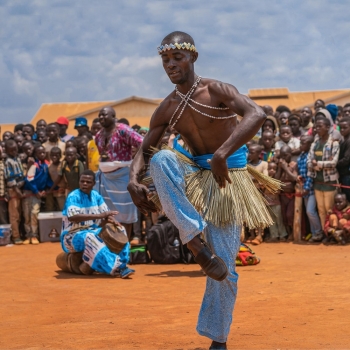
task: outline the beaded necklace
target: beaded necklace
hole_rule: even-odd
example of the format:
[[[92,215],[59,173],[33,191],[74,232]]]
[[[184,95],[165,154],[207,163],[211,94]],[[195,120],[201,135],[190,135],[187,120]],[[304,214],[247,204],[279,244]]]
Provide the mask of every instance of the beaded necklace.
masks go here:
[[[168,124],[173,127],[177,124],[183,113],[185,108],[187,105],[192,109],[198,113],[204,116],[214,119],[228,119],[236,117],[236,114],[228,116],[222,117],[216,117],[209,114],[203,112],[195,108],[193,105],[194,104],[201,106],[205,108],[216,110],[228,110],[228,107],[214,107],[205,105],[194,100],[191,97],[198,85],[201,79],[201,76],[198,77],[191,88],[186,95],[182,94],[175,85],[175,90],[176,94],[181,98],[181,101],[174,112]],[[182,108],[174,122],[172,122],[181,106]]]

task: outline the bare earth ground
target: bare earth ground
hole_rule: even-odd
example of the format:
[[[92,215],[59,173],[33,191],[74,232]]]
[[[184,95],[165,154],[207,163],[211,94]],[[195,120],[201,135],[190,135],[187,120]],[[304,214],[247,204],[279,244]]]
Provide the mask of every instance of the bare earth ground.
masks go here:
[[[55,257],[60,251],[59,243],[45,243],[38,246],[0,247],[0,349],[207,349],[211,341],[198,335],[195,330],[197,316],[206,280],[200,272],[197,265],[136,265],[137,272],[129,281],[105,276],[79,276],[60,272],[55,264]],[[263,261],[259,265],[251,267],[239,267],[239,293],[228,343],[230,349],[350,349],[350,266],[350,247],[282,244],[264,244],[254,249]]]

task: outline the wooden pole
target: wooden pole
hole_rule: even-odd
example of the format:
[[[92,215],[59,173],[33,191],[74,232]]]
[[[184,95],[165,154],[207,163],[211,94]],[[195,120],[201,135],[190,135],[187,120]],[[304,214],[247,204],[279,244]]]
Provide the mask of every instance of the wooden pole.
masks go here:
[[[302,200],[301,193],[302,187],[298,182],[295,187],[295,193],[296,195],[295,200],[294,215],[293,228],[293,232],[294,242],[300,242],[301,240],[301,231],[302,211]]]

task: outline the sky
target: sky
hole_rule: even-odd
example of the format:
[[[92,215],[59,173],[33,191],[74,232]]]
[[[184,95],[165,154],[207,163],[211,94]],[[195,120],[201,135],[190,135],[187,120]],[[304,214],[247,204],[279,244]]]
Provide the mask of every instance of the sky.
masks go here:
[[[224,1],[202,0],[170,1],[164,0],[73,0],[0,0],[0,123],[30,122],[42,103],[117,100],[133,95],[150,98],[162,98],[169,94],[173,86],[164,72],[156,48],[167,34],[176,30],[188,32],[194,38],[199,55],[196,65],[197,74],[234,84],[242,94],[253,88],[288,87],[290,91],[327,90],[331,89],[350,88],[350,22],[348,18],[349,4],[348,0],[246,0]]]

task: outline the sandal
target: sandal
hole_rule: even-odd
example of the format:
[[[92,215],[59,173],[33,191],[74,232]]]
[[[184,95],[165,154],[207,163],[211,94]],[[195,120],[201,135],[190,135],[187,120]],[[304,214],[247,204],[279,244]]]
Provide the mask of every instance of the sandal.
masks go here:
[[[204,240],[200,239],[203,247],[194,259],[201,267],[204,273],[209,277],[217,281],[222,281],[226,278],[228,274],[228,270],[226,265],[224,261],[219,257],[212,253],[211,249],[209,248],[207,244]]]
[[[23,243],[23,241],[19,238],[15,238],[13,241],[14,244],[17,245],[22,245]]]

